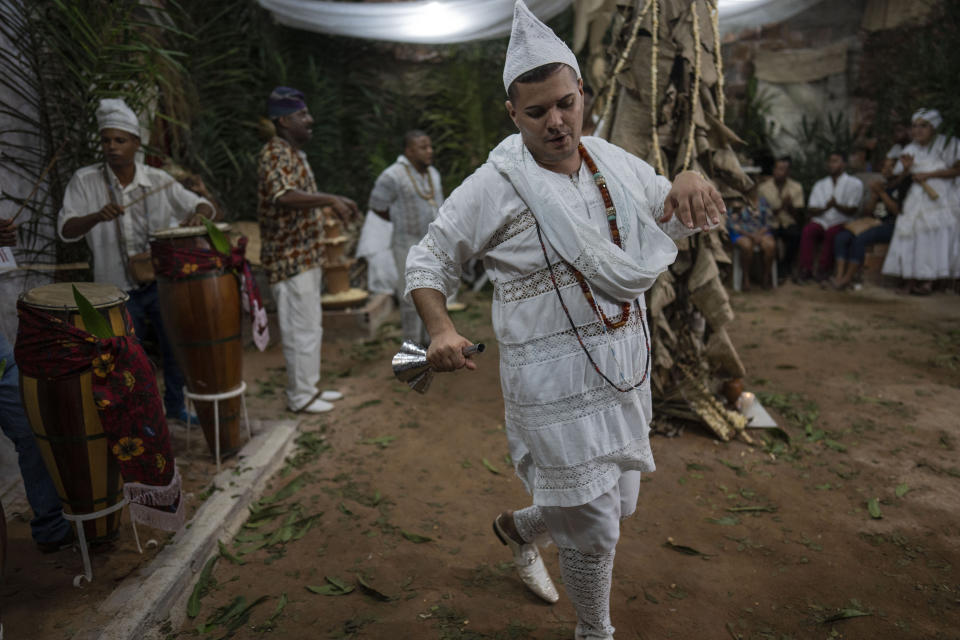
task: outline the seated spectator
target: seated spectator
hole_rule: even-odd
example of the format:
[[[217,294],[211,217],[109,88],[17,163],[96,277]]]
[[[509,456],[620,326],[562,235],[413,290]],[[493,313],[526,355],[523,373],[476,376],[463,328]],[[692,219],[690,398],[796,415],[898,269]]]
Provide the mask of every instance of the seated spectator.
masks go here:
[[[835,151],[829,155],[828,162],[829,175],[816,183],[811,192],[808,204],[808,211],[813,216],[804,227],[802,232],[799,253],[799,277],[801,281],[815,277],[819,280],[827,279],[833,260],[833,246],[835,237],[859,210],[863,195],[863,186],[860,180],[846,173],[846,156],[843,152]],[[814,269],[815,245],[822,240],[816,273]]]
[[[757,247],[761,248],[763,263],[763,288],[772,287],[771,267],[776,254],[776,242],[769,224],[769,207],[764,199],[757,200],[757,190],[753,189],[748,195],[749,202],[740,196],[728,199],[727,226],[732,244],[739,253],[742,270],[742,291],[749,291],[751,287],[750,277],[754,251]]]
[[[769,205],[771,216],[770,223],[774,237],[783,243],[784,251],[779,264],[780,273],[785,274],[790,273],[799,248],[801,233],[800,221],[804,207],[804,193],[800,183],[790,178],[791,158],[787,156],[777,159],[774,165],[772,178],[761,183],[758,188],[758,197]]]
[[[913,141],[905,147],[894,170],[896,174],[910,179],[908,192],[904,201],[902,214],[898,217],[882,271],[886,275],[896,276],[905,280],[901,292],[922,295],[932,293],[933,280],[960,276],[960,219],[957,214],[960,209],[960,195],[956,180],[960,173],[960,140],[935,133],[942,122],[940,112],[930,109],[921,109],[913,115],[911,131]]]
[[[894,231],[896,216],[900,213],[909,185],[908,181],[893,175],[894,159],[887,156],[882,173],[885,179],[871,183],[863,217],[848,224],[835,237],[834,244],[836,267],[835,275],[829,280],[829,285],[838,290],[847,289],[859,274],[864,261],[867,248],[875,244],[889,243]]]

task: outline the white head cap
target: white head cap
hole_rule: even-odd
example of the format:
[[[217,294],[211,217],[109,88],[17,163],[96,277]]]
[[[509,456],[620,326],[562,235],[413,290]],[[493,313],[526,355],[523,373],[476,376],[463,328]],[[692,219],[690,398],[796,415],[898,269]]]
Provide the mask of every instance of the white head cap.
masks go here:
[[[139,122],[136,116],[123,99],[102,99],[96,112],[99,130],[110,128],[125,131],[139,138],[141,134]]]
[[[522,0],[516,0],[515,10],[510,41],[508,47],[503,75],[504,88],[508,91],[511,84],[521,75],[546,64],[563,63],[575,69],[578,80],[581,76],[575,55],[567,45],[555,35],[553,31],[536,17],[526,6]]]
[[[911,122],[914,122],[921,119],[927,122],[936,130],[942,122],[942,117],[939,111],[935,109],[920,109],[913,114]]]

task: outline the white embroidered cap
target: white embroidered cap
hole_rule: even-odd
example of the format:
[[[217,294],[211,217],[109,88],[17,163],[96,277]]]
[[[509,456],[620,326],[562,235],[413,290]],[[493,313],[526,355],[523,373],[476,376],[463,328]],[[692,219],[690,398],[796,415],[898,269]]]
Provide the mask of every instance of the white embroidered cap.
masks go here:
[[[920,109],[913,114],[911,122],[921,119],[927,122],[936,130],[942,122],[942,117],[939,111],[935,109]]]
[[[574,69],[579,80],[581,75],[577,60],[571,49],[528,9],[522,0],[516,0],[511,36],[507,50],[503,76],[504,87],[507,92],[514,80],[525,73],[544,65],[554,63],[565,63]]]
[[[141,134],[139,122],[136,116],[123,99],[112,98],[114,99],[102,99],[96,112],[99,130],[110,128],[125,131],[139,138]]]

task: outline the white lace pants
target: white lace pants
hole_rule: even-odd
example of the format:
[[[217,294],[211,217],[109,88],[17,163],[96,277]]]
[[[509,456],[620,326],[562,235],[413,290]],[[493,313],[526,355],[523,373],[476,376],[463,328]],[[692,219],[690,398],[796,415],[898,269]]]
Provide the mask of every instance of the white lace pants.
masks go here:
[[[298,410],[307,405],[317,392],[317,384],[320,377],[322,331],[322,309],[321,304],[322,270],[318,267],[271,285],[271,292],[275,299],[287,374],[286,400],[290,410]]]
[[[639,492],[641,473],[637,471],[628,471],[622,474],[617,485],[589,503],[575,507],[540,507],[535,505],[513,512],[518,533],[528,543],[548,533],[559,548],[559,561],[566,590],[577,612],[576,640],[604,640],[613,638],[614,628],[610,622],[609,604],[614,555],[620,532],[620,521],[634,513]]]

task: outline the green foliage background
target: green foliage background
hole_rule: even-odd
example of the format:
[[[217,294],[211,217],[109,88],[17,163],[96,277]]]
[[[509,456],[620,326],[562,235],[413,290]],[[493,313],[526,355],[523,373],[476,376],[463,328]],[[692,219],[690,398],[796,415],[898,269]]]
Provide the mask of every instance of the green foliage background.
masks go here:
[[[315,121],[313,138],[306,150],[321,190],[348,195],[364,208],[374,179],[402,150],[402,135],[411,128],[425,129],[433,138],[436,163],[449,193],[484,160],[494,145],[514,128],[503,110],[502,63],[508,39],[435,47],[390,44],[327,36],[278,26],[253,0],[196,2],[169,0],[163,9],[147,9],[134,0],[8,0],[0,6],[0,35],[14,46],[0,51],[0,82],[8,88],[8,98],[0,101],[0,135],[6,141],[18,135],[25,141],[15,149],[5,141],[0,167],[33,183],[59,149],[56,166],[20,219],[26,234],[45,236],[33,245],[30,262],[42,255],[68,262],[87,258],[83,245],[63,245],[48,230],[61,205],[65,185],[75,170],[100,159],[94,114],[99,98],[123,96],[135,110],[155,107],[154,146],[146,151],[155,158],[169,159],[200,176],[226,209],[228,219],[256,219],[256,155],[263,142],[259,121],[264,114],[267,94],[279,84],[304,90]],[[560,34],[572,34],[572,10],[551,21]],[[22,202],[4,193],[17,207]]]
[[[876,100],[879,107],[874,129],[880,137],[880,149],[890,148],[894,123],[906,121],[918,108],[937,108],[945,120],[937,132],[952,135],[960,134],[960,105],[956,83],[960,75],[960,49],[957,45],[960,34],[960,3],[956,0],[945,0],[937,6],[925,25],[906,25],[893,30],[878,32],[868,37],[864,50],[859,94]]]

